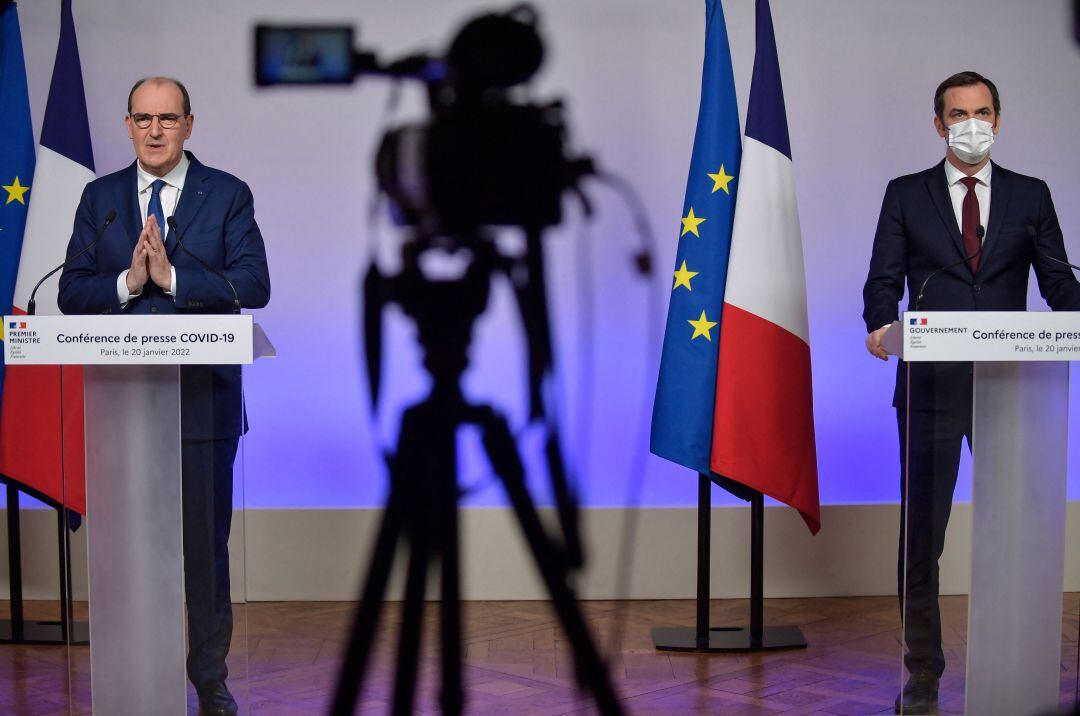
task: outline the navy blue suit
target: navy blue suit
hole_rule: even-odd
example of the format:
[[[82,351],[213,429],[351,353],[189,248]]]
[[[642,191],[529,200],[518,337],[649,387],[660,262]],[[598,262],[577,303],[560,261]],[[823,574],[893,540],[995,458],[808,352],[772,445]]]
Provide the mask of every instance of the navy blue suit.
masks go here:
[[[240,435],[245,431],[240,366],[192,366],[181,366],[181,414],[185,584],[188,609],[189,642],[188,673],[195,686],[226,678],[225,658],[231,641],[232,621],[227,545],[232,515],[232,468]],[[67,256],[72,256],[93,241],[109,212],[115,210],[118,217],[105,231],[97,245],[64,269],[60,277],[59,306],[64,314],[134,314],[227,313],[232,311],[233,294],[226,283],[177,246],[177,237],[170,231],[164,245],[176,272],[176,296],[170,297],[149,280],[140,294],[122,308],[117,293],[118,274],[130,267],[132,255],[145,220],[140,212],[136,163],[129,167],[87,183],[77,210]],[[175,215],[178,232],[182,232],[184,248],[230,278],[244,308],[262,308],[269,300],[270,284],[263,240],[254,218],[252,193],[244,183],[230,174],[207,167],[187,152],[190,163]]]
[[[907,646],[906,663],[910,672],[930,672],[940,676],[944,669],[938,603],[938,562],[943,550],[964,436],[971,440],[972,390],[972,364],[959,362],[911,363],[899,362],[893,399],[900,434],[902,508],[898,580],[903,605],[906,597],[905,639]],[[1033,248],[1031,234],[1042,253],[1067,261],[1061,232],[1048,188],[1044,181],[1018,174],[994,164],[990,178],[990,209],[977,271],[973,273],[966,262],[934,277],[926,288],[922,311],[1026,311],[1029,270],[1033,265],[1041,294],[1053,310],[1080,310],[1080,287],[1069,269],[1040,256]],[[863,316],[868,334],[898,319],[898,305],[906,286],[911,311],[925,278],[943,266],[962,260],[967,255],[950,197],[943,161],[931,169],[892,180],[886,189],[865,287]],[[905,525],[907,529],[906,576],[904,555]]]
[[[68,257],[92,242],[109,211],[115,210],[118,218],[107,228],[98,244],[62,272],[59,284],[59,309],[65,314],[231,313],[233,297],[228,285],[182,250],[176,250],[176,235],[168,234],[165,245],[178,279],[175,301],[149,280],[141,294],[122,309],[116,290],[117,275],[130,267],[132,254],[144,223],[137,197],[137,170],[134,162],[129,167],[90,182],[85,187],[76,215]],[[262,308],[269,300],[270,284],[263,240],[254,219],[253,198],[246,184],[230,174],[207,167],[188,152],[190,164],[175,215],[178,230],[183,234],[183,247],[227,276],[235,287],[243,307]],[[240,369],[236,366],[184,366],[182,436],[193,439],[237,438],[243,431],[240,391]]]
[[[1053,310],[1080,310],[1080,288],[1069,269],[1035,254],[1028,231],[1033,226],[1041,251],[1060,259],[1066,259],[1062,235],[1048,187],[1044,181],[1021,175],[994,164],[991,176],[991,208],[976,276],[966,263],[935,276],[928,285],[921,309],[956,311],[1026,311],[1029,269],[1033,264],[1041,294]],[[898,319],[898,305],[907,284],[910,311],[927,275],[967,256],[952,206],[943,161],[931,169],[894,179],[888,184],[875,237],[868,277],[863,290],[864,304],[863,318],[869,333]],[[911,409],[929,409],[958,406],[965,398],[962,376],[970,374],[970,365],[953,363],[918,363],[911,366]],[[899,362],[893,407],[903,408],[907,384],[906,363]]]

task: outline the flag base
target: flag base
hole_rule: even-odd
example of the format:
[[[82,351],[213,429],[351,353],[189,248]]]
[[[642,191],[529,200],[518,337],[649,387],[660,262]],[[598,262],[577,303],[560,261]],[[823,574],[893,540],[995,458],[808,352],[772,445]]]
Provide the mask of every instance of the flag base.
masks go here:
[[[0,644],[35,645],[89,645],[89,622],[80,621],[73,624],[73,635],[69,641],[65,636],[65,629],[61,621],[26,621],[21,624],[21,635],[15,634],[16,630],[11,619],[2,619],[0,623]]]
[[[792,648],[805,648],[807,643],[800,629],[794,626],[764,626],[764,494],[718,475],[698,474],[698,521],[696,627],[655,627],[651,633],[657,650],[705,653],[730,651],[747,652]],[[710,583],[711,502],[711,488],[715,483],[751,504],[751,564],[750,627],[709,627]]]
[[[75,622],[72,617],[73,611],[69,511],[43,494],[27,490],[29,494],[57,510],[57,533],[61,620],[26,620],[24,616],[20,514],[20,490],[25,488],[6,476],[0,475],[0,482],[5,483],[8,553],[9,598],[8,605],[9,618],[0,620],[0,644],[51,645],[89,645],[89,622]]]
[[[707,641],[698,639],[697,629],[690,627],[675,627],[654,627],[651,632],[656,650],[684,652],[748,652],[807,647],[807,642],[798,626],[780,626],[764,627],[758,639],[754,637],[749,627],[714,627],[709,629]]]

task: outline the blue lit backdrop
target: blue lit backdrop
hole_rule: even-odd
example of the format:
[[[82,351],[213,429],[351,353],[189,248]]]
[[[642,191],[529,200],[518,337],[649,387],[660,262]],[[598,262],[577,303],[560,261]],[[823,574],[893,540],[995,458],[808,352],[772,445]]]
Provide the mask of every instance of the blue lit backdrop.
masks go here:
[[[191,90],[197,122],[189,147],[206,163],[229,170],[250,182],[271,260],[274,298],[259,316],[281,354],[249,370],[249,410],[253,427],[245,446],[247,507],[378,506],[386,480],[374,445],[393,441],[395,410],[424,390],[411,328],[399,315],[390,317],[386,348],[387,402],[377,435],[370,429],[359,347],[358,279],[368,257],[371,160],[393,91],[385,82],[369,81],[347,89],[258,92],[250,81],[250,27],[258,20],[356,22],[362,41],[390,56],[443,45],[465,16],[490,5],[472,2],[323,2],[300,11],[292,0],[225,4],[203,0],[167,5],[118,0],[75,3],[96,159],[102,171],[118,169],[132,159],[122,120],[127,90],[137,76],[160,73],[180,76]],[[864,354],[860,294],[883,188],[890,177],[938,162],[944,149],[931,126],[931,93],[939,80],[959,69],[977,69],[999,83],[1005,115],[994,157],[1005,166],[1049,180],[1074,260],[1080,258],[1076,120],[1080,113],[1080,57],[1069,36],[1067,2],[880,3],[774,0],[773,11],[785,88],[807,265],[822,500],[825,504],[897,501],[896,423],[889,405],[893,370]],[[540,2],[550,57],[533,94],[566,96],[573,142],[639,187],[658,235],[658,294],[666,298],[697,105],[704,21],[701,0],[670,1]],[[569,448],[583,426],[574,412],[585,390],[593,403],[589,449],[571,454],[572,462],[591,468],[580,479],[586,505],[623,505],[642,418],[650,410],[653,376],[647,367],[648,342],[658,329],[645,324],[646,289],[630,270],[633,225],[625,208],[607,191],[595,188],[596,218],[587,229],[589,259],[576,249],[583,232],[581,215],[568,206],[569,225],[547,239]],[[524,386],[522,341],[509,293],[501,284],[477,333],[470,393],[499,402],[522,424]],[[56,3],[25,2],[20,5],[35,123],[39,129],[55,45]],[[693,475],[650,456],[643,505],[691,505],[696,497]],[[730,0],[725,5],[743,114],[753,56],[753,2]],[[476,487],[471,505],[501,505],[471,436],[465,436],[463,476]],[[595,292],[593,380],[584,386],[579,280]],[[424,100],[415,88],[403,87],[393,121],[420,116]],[[384,222],[381,231],[382,258],[390,262],[397,242]],[[1080,438],[1073,427],[1072,454],[1080,455]],[[1071,497],[1080,499],[1080,480],[1072,477]],[[523,433],[526,455],[537,449]]]

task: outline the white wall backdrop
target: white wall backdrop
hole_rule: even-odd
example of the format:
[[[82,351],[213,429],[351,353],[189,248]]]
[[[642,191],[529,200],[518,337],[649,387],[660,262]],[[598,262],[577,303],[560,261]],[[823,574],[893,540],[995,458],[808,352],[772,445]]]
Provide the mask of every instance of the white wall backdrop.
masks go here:
[[[369,427],[359,339],[358,280],[366,263],[372,158],[394,88],[382,80],[363,81],[351,88],[259,91],[251,83],[251,28],[258,20],[356,23],[362,43],[389,57],[423,48],[443,48],[462,20],[490,3],[359,0],[149,3],[133,0],[75,0],[75,12],[98,174],[120,169],[133,159],[122,121],[127,90],[137,77],[156,73],[179,76],[190,89],[197,122],[188,146],[202,161],[235,173],[251,185],[270,260],[273,285],[271,305],[257,315],[279,347],[279,358],[256,365],[249,373],[249,410],[253,427],[245,446],[247,506],[270,508],[363,507],[378,505],[386,482],[373,444],[391,438],[394,408],[423,391],[409,324],[392,322],[387,345],[387,408],[378,439]],[[1067,2],[773,0],[806,253],[822,499],[830,504],[896,501],[898,466],[894,416],[889,406],[894,369],[868,357],[862,347],[861,292],[882,192],[888,179],[938,162],[944,150],[931,125],[933,89],[944,76],[972,68],[997,81],[1003,97],[1003,124],[992,156],[1005,166],[1049,181],[1072,257],[1080,259],[1080,144],[1075,133],[1080,109],[1080,53],[1071,38]],[[538,3],[549,54],[533,92],[537,98],[565,97],[574,144],[637,184],[661,244],[654,279],[666,299],[698,102],[704,22],[702,0],[556,0]],[[595,382],[584,386],[577,338],[580,217],[547,241],[566,407],[585,389],[594,397],[590,453],[572,455],[576,464],[592,466],[581,478],[585,502],[592,506],[622,506],[641,419],[649,414],[654,377],[646,365],[649,337],[659,329],[643,320],[648,291],[631,271],[632,225],[626,209],[605,190],[594,188],[598,216],[588,233],[596,297]],[[470,390],[507,406],[520,423],[524,390],[520,333],[505,286],[495,288],[492,310],[478,328]],[[40,128],[57,39],[58,1],[24,0],[19,4],[35,127]],[[753,1],[724,1],[742,113],[753,61]],[[696,497],[693,474],[649,457],[644,503],[650,506],[690,505]],[[498,505],[501,498],[475,461],[465,476],[479,485],[472,504]],[[420,116],[424,100],[417,88],[404,86],[394,120]],[[396,236],[385,226],[381,238],[389,254]],[[1074,426],[1073,455],[1080,445]]]

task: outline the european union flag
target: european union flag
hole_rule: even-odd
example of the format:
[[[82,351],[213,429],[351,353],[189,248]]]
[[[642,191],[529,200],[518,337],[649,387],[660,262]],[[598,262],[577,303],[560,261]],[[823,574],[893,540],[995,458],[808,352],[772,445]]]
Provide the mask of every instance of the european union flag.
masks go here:
[[[29,201],[29,192],[35,170],[35,151],[20,30],[15,2],[0,2],[0,307],[1,315],[10,315]],[[3,357],[0,353],[0,387],[2,387],[4,374]]]
[[[724,296],[741,152],[739,120],[727,32],[720,0],[706,0],[705,52],[699,113],[680,229],[673,282],[652,423],[651,452],[701,473],[709,474],[721,314]]]

